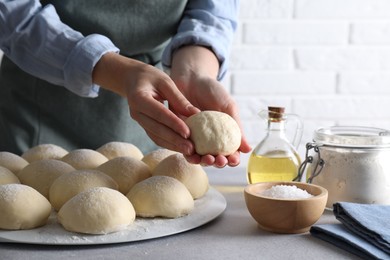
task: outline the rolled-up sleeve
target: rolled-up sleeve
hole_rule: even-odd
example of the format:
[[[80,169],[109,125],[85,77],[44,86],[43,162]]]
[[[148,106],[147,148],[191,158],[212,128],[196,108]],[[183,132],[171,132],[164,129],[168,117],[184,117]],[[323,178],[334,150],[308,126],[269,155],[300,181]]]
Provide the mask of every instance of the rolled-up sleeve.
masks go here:
[[[164,51],[162,59],[163,65],[168,68],[171,66],[172,53],[178,48],[187,45],[200,45],[208,47],[212,49],[219,61],[220,65],[218,79],[221,80],[227,71],[228,59],[233,36],[237,26],[239,0],[190,0],[187,5],[182,19],[178,28],[178,31]]]
[[[86,37],[61,22],[54,7],[50,4],[42,7],[39,1],[23,0],[8,1],[0,0],[0,47],[4,54],[8,57],[23,70],[37,77],[56,85],[60,85],[65,87],[78,95],[86,97],[96,97],[98,94],[99,86],[92,83],[92,72],[95,65],[102,55],[108,52],[119,52],[119,50],[107,37],[100,35],[90,35]]]

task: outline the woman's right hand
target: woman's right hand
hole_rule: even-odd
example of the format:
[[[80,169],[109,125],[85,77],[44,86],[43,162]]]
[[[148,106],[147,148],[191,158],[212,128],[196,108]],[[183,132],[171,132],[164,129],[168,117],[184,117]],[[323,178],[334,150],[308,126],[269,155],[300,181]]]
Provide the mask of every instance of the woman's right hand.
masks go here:
[[[199,112],[184,96],[178,89],[168,75],[153,66],[111,52],[104,55],[95,66],[93,73],[93,81],[102,87],[127,98],[131,116],[135,120],[143,127],[150,138],[158,145],[165,148],[183,153],[185,155],[190,155],[194,154],[194,147],[192,143],[188,138],[190,134],[189,128],[179,116],[187,117]],[[163,104],[165,100],[170,100],[170,105],[175,112],[175,114]]]

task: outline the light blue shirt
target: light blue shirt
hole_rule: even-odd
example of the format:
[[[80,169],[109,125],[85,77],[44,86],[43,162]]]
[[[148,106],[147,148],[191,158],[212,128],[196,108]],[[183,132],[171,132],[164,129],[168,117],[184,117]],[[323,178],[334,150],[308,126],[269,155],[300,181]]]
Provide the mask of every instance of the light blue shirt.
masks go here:
[[[61,22],[55,8],[51,5],[42,6],[38,0],[0,0],[0,48],[4,53],[8,57],[22,69],[35,76],[56,85],[60,85],[81,96],[88,97],[98,97],[99,86],[92,83],[92,71],[101,56],[108,52],[119,52],[118,48],[106,36],[95,34],[85,36]],[[206,46],[213,50],[220,62],[220,68],[218,79],[222,79],[226,71],[230,47],[237,24],[238,6],[238,0],[190,0],[186,7],[183,18],[180,23],[177,33],[164,51],[162,58],[162,64],[169,68],[173,51],[181,46],[190,44]]]

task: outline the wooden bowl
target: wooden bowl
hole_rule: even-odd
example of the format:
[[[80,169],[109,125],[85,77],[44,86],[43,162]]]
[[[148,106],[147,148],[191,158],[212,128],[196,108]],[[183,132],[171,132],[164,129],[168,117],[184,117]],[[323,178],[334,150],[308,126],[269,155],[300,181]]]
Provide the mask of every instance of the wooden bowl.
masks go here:
[[[294,182],[260,182],[262,183],[250,184],[244,190],[245,199],[248,210],[252,216],[257,222],[260,228],[269,231],[277,233],[301,233],[309,231],[310,227],[320,218],[324,211],[328,195],[328,191],[324,188],[320,186],[306,183]],[[302,199],[290,199],[273,198],[260,195],[263,191],[268,189],[276,185],[294,185],[298,188],[305,190],[313,196],[313,197]]]

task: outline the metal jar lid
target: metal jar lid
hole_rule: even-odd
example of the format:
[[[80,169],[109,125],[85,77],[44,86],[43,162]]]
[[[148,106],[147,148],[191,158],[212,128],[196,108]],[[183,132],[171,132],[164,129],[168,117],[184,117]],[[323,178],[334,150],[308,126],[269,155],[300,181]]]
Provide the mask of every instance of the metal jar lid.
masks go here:
[[[369,127],[355,126],[334,126],[330,127],[326,127],[317,129],[314,133],[314,142],[317,144],[327,146],[347,147],[350,148],[390,148],[390,131],[385,129]]]

